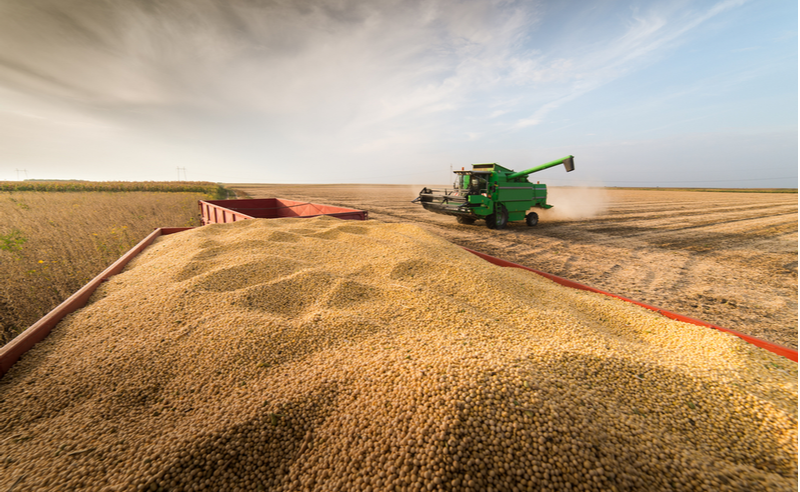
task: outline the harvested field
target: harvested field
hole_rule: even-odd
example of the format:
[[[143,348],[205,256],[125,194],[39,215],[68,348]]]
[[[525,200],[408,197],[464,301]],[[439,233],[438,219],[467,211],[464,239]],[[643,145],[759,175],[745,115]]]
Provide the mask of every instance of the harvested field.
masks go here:
[[[721,332],[668,320],[646,309],[596,294],[564,288],[530,272],[494,266],[413,225],[319,219],[253,220],[210,226],[163,237],[97,291],[87,307],[71,315],[0,380],[0,490],[326,490],[797,490],[797,365]]]
[[[457,224],[455,218],[430,213],[410,202],[423,186],[361,185],[231,185],[255,198],[276,197],[369,210],[370,218],[390,223],[413,223],[456,244],[682,314],[797,349],[798,279],[798,198],[796,193],[701,192],[697,191],[551,188],[549,202],[556,207],[542,214],[539,225],[530,229],[522,223],[511,223],[505,231],[488,230],[481,221],[471,226]]]

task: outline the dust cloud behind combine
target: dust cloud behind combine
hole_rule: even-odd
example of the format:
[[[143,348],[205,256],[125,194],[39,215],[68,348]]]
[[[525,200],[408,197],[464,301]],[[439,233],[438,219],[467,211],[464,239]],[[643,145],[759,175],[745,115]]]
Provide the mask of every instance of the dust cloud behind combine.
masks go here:
[[[541,218],[549,220],[577,220],[591,218],[599,215],[607,211],[609,200],[606,189],[591,187],[548,187],[548,203],[554,206],[554,208],[539,212]]]

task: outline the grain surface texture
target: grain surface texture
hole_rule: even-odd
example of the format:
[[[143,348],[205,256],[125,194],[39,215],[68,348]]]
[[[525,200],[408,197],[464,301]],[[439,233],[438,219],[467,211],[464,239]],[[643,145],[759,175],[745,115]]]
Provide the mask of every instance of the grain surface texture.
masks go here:
[[[97,291],[89,305],[68,317],[0,380],[0,490],[674,490],[797,490],[797,365],[718,331],[668,320],[650,311],[602,295],[565,288],[527,271],[494,266],[415,225],[321,218],[256,220],[203,227],[161,238]]]

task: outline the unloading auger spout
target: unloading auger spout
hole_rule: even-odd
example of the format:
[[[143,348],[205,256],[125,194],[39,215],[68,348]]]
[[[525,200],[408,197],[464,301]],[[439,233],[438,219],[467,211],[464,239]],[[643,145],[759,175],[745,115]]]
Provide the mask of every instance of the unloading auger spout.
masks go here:
[[[574,170],[574,156],[570,155],[560,159],[537,166],[524,171],[513,173],[507,176],[508,179],[513,179],[521,177],[553,167],[563,163],[567,172],[570,172]]]

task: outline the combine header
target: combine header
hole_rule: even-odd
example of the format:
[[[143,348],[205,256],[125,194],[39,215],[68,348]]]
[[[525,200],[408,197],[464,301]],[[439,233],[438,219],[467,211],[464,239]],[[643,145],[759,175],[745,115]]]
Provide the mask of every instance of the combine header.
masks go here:
[[[538,222],[538,213],[528,211],[535,206],[544,209],[553,208],[546,203],[547,191],[545,184],[532,184],[527,179],[530,174],[563,164],[567,172],[574,171],[574,156],[569,156],[519,172],[507,169],[495,163],[485,164],[474,164],[472,171],[453,171],[457,176],[453,189],[439,190],[424,188],[412,203],[420,203],[426,210],[441,214],[455,216],[460,224],[471,224],[482,218],[490,229],[504,229],[509,221],[526,220],[527,226],[535,226]]]

